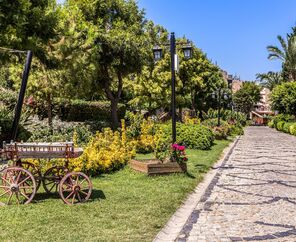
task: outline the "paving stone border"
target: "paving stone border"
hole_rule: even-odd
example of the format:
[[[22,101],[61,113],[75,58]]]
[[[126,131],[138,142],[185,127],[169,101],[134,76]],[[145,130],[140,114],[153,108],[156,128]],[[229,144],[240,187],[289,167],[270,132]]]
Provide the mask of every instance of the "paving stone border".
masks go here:
[[[231,154],[238,142],[240,137],[237,137],[223,152],[222,158],[217,161],[213,167],[205,176],[202,182],[198,184],[193,193],[188,196],[186,200],[170,219],[163,229],[158,233],[153,242],[158,242],[181,241],[186,241],[187,238],[192,228],[192,224],[195,223],[198,218],[199,214],[199,210],[195,209],[198,203],[203,202],[207,196],[210,196],[212,190],[218,180],[220,175],[220,171],[223,167],[231,155]]]

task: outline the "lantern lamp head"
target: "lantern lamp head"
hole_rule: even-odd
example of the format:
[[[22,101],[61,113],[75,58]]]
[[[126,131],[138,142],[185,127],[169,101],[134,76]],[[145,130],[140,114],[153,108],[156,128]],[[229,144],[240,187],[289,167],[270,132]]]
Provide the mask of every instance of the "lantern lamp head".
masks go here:
[[[192,56],[192,46],[190,42],[188,41],[186,45],[182,47],[185,59],[190,59]]]
[[[154,60],[157,61],[161,59],[162,57],[162,48],[158,47],[160,46],[155,46],[153,49]]]

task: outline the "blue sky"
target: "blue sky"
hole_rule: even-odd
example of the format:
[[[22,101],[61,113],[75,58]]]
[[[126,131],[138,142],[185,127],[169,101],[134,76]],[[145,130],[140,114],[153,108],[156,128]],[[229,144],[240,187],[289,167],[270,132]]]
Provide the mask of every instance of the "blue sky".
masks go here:
[[[185,36],[193,41],[200,48],[205,52],[212,61],[217,63],[220,67],[232,74],[236,74],[244,80],[254,80],[257,73],[280,70],[281,65],[279,61],[271,61],[267,59],[267,54],[266,46],[272,44],[278,45],[276,37],[279,34],[285,36],[296,23],[296,0],[138,0],[139,6],[145,9],[147,18],[152,20],[156,23],[162,25],[170,31],[174,31],[178,37]],[[64,0],[57,0],[61,2]]]

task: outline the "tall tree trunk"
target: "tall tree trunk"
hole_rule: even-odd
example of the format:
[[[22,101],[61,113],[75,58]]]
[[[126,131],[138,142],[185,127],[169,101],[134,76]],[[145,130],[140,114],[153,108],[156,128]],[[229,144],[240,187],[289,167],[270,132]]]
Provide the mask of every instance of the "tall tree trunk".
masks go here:
[[[198,115],[197,114],[196,106],[195,101],[196,92],[194,91],[192,91],[191,94],[191,107],[194,112],[194,116]]]
[[[123,87],[123,80],[120,72],[117,73],[118,81],[118,87],[116,92],[113,92],[111,89],[111,80],[108,73],[108,69],[106,68],[105,67],[106,79],[106,80],[104,84],[104,88],[107,98],[110,100],[111,104],[111,113],[112,129],[114,130],[118,128],[119,126],[118,108],[118,104],[120,99]]]
[[[182,114],[183,110],[181,106],[179,106],[179,121],[182,122]]]
[[[114,98],[112,99],[111,100],[111,113],[112,125],[112,129],[114,130],[119,127],[119,123],[118,110],[118,105],[119,99]]]

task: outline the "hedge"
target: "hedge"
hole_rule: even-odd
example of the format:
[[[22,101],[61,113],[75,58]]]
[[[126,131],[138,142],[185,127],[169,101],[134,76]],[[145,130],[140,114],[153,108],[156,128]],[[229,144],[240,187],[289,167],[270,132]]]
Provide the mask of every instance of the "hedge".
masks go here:
[[[54,115],[63,121],[67,121],[71,122],[72,121],[76,122],[91,121],[100,121],[111,122],[111,105],[109,101],[94,101],[74,100],[56,99],[52,107]],[[125,105],[121,104],[118,104],[118,111],[119,119],[124,118],[125,112]],[[41,118],[46,118],[47,114],[46,109],[37,107],[36,114]]]
[[[296,120],[294,116],[290,115],[285,115],[281,114],[276,116],[268,123],[268,126],[271,128],[275,128],[279,131],[281,131],[296,136]]]

